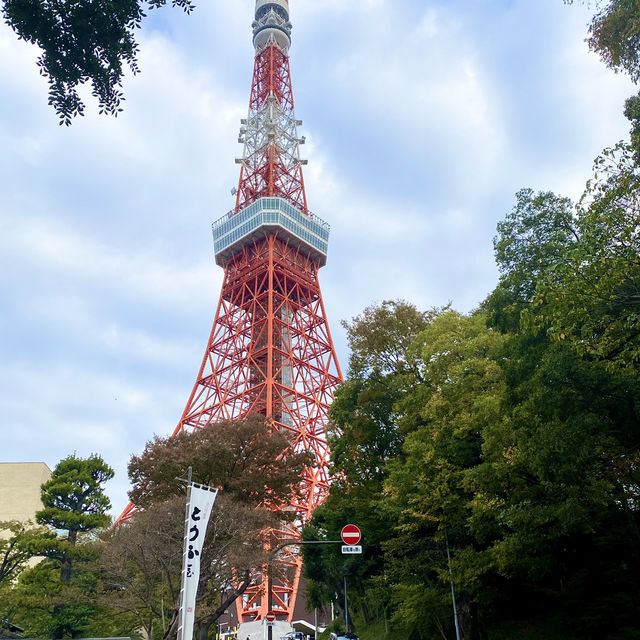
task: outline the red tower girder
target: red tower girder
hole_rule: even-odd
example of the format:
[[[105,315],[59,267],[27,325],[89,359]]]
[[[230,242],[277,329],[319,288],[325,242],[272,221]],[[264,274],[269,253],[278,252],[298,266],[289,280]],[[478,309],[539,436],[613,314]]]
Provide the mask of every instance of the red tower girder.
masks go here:
[[[290,25],[287,0],[256,0],[256,17],[253,28],[256,53],[248,116],[243,119],[239,139],[244,145],[235,209],[213,225],[216,262],[225,268],[223,284],[211,332],[196,381],[173,436],[184,430],[200,429],[219,420],[240,418],[255,412],[268,417],[277,428],[291,433],[293,450],[312,452],[313,461],[303,474],[299,492],[281,509],[284,524],[271,534],[272,541],[299,539],[301,529],[329,490],[327,429],[328,413],[335,389],[342,378],[330,333],[318,279],[318,269],[325,264],[329,225],[308,213],[299,148],[305,138],[298,138],[289,66]],[[285,547],[272,566],[271,588],[274,610],[279,618],[292,621],[301,573],[301,559],[295,548]],[[262,620],[270,607],[261,584],[247,590],[237,605],[239,621]],[[129,518],[136,509],[130,504],[118,520]]]
[[[201,428],[215,419],[236,418],[255,412],[270,416],[280,427],[295,433],[297,446],[301,443],[317,451],[326,463],[326,414],[340,376],[319,287],[317,266],[314,261],[276,234],[266,233],[240,249],[226,266],[222,289],[210,338],[196,383],[174,435],[186,428]],[[298,420],[292,425],[293,414]]]

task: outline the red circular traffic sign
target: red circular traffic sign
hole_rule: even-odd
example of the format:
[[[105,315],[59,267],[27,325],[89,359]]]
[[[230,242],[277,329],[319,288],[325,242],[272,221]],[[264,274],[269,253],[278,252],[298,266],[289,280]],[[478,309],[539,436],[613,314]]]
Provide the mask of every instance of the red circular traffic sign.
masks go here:
[[[276,619],[276,614],[274,611],[270,611],[266,613],[265,618],[268,622],[274,622]]]
[[[355,524],[349,524],[344,526],[341,532],[341,536],[342,540],[345,545],[356,545],[360,542],[361,538],[361,531]]]

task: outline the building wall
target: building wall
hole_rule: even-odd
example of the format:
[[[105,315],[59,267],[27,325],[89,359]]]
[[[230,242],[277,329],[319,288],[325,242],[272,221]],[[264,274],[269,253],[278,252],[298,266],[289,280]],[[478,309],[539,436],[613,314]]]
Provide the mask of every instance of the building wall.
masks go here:
[[[21,522],[34,521],[35,512],[43,508],[40,498],[42,484],[50,479],[51,471],[45,463],[39,462],[32,463],[0,463],[0,521],[16,520]]]

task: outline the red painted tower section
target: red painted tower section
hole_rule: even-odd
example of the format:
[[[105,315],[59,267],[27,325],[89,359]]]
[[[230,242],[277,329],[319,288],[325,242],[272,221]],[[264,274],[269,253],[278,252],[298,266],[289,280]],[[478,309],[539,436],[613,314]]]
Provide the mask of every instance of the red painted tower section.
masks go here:
[[[196,381],[173,436],[183,430],[199,429],[216,420],[241,417],[258,412],[270,418],[277,428],[292,433],[294,449],[312,452],[314,460],[303,476],[301,499],[292,499],[286,510],[295,517],[274,533],[276,539],[296,539],[316,507],[325,499],[329,488],[327,430],[328,410],[336,387],[342,378],[331,337],[319,285],[318,270],[325,264],[329,226],[308,211],[299,147],[304,141],[296,132],[301,122],[295,119],[288,53],[291,29],[288,0],[257,0],[253,34],[256,53],[248,116],[242,120],[239,141],[244,144],[239,181],[235,209],[212,225],[216,262],[226,270],[213,326]],[[279,558],[272,587],[272,608],[279,619],[292,621],[301,573],[301,558],[295,549],[285,548]],[[238,601],[238,619],[242,622],[263,619],[269,608],[265,591],[259,584]],[[120,517],[122,521],[136,510],[131,504]]]

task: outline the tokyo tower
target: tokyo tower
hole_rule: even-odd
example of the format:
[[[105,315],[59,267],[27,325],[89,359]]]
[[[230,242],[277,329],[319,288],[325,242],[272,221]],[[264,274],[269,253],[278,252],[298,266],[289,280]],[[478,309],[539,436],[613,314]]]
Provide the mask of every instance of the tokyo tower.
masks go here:
[[[184,430],[195,430],[222,419],[235,419],[257,412],[271,419],[276,428],[290,432],[295,450],[312,451],[314,461],[303,475],[301,499],[293,498],[286,510],[294,514],[293,521],[283,524],[275,537],[283,539],[299,539],[301,529],[329,490],[327,430],[328,410],[336,387],[342,378],[331,337],[318,280],[318,271],[326,262],[329,226],[308,210],[299,148],[305,139],[297,134],[301,121],[295,117],[288,53],[291,41],[288,0],[257,0],[252,28],[255,59],[248,114],[241,122],[239,140],[243,145],[235,208],[213,224],[215,262],[226,270],[213,325],[196,381],[173,436]],[[285,549],[279,559],[279,575],[288,576],[271,585],[272,607],[278,619],[292,621],[301,574],[301,556]],[[237,604],[239,622],[262,620],[270,607],[263,589],[248,590]],[[119,518],[124,520],[136,510],[131,504]]]

